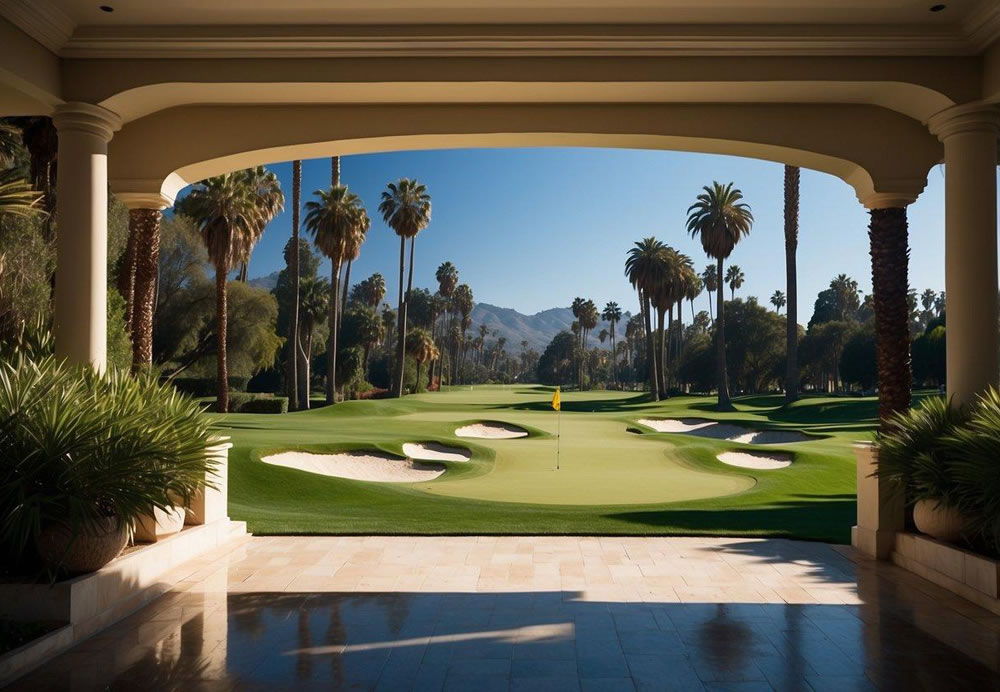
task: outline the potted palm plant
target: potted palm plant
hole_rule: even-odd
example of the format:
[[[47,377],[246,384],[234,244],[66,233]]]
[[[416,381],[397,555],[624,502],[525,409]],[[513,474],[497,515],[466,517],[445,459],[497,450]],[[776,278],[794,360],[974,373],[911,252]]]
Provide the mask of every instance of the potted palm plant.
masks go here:
[[[50,357],[33,359],[23,355],[0,364],[0,542],[15,561],[27,563],[34,554],[48,566],[61,572],[80,573],[97,570],[120,553],[138,521],[156,513],[173,512],[209,483],[206,479],[216,466],[208,451],[214,443],[211,421],[192,400],[146,375],[134,377],[125,372],[96,373],[92,368],[68,366]]]

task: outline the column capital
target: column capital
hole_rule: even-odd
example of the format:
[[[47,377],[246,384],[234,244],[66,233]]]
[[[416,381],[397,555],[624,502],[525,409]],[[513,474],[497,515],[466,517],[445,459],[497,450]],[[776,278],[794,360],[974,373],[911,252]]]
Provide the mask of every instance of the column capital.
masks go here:
[[[859,200],[866,209],[870,210],[894,208],[905,208],[916,201],[919,194],[905,193],[873,192],[863,197],[859,197]]]
[[[161,211],[172,207],[174,203],[174,199],[160,192],[123,192],[119,193],[115,193],[115,197],[125,204],[130,210],[145,209],[157,210]]]
[[[59,132],[79,132],[92,135],[102,139],[106,142],[110,141],[114,133],[120,129],[122,125],[121,117],[117,114],[100,106],[81,102],[67,102],[56,107],[53,116],[53,123]]]
[[[925,122],[931,133],[938,137],[942,142],[953,135],[971,133],[991,134],[995,137],[1000,137],[1000,109],[993,105],[982,102],[975,102],[950,107],[932,116]]]

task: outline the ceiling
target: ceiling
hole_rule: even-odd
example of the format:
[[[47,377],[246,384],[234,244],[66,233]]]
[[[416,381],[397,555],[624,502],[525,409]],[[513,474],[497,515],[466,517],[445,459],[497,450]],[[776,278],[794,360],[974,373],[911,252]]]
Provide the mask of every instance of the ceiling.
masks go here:
[[[945,0],[947,7],[938,13],[928,11],[937,0],[508,0],[99,0],[47,0],[77,25],[222,25],[379,23],[402,24],[446,23],[584,23],[783,24],[926,24],[945,27],[963,24],[976,9],[994,0]],[[115,9],[110,14],[98,9],[103,3]]]

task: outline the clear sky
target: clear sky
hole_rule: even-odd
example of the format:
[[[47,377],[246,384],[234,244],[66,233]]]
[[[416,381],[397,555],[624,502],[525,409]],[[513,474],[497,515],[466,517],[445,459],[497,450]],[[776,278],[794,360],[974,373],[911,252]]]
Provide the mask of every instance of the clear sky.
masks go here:
[[[626,252],[634,241],[651,234],[691,256],[700,272],[709,262],[699,243],[685,233],[686,210],[705,183],[733,181],[742,190],[756,217],[751,235],[739,244],[728,262],[740,265],[747,280],[736,296],[756,295],[764,304],[776,289],[784,290],[783,209],[783,167],[775,163],[725,156],[640,150],[527,148],[412,152],[349,156],[342,159],[342,181],[362,198],[374,222],[352,274],[352,284],[377,270],[386,277],[388,299],[396,303],[399,241],[377,214],[378,197],[388,181],[411,176],[426,184],[433,200],[432,223],[417,237],[415,286],[435,288],[434,269],[446,259],[458,266],[461,282],[469,283],[477,300],[529,313],[570,304],[575,295],[591,298],[600,305],[612,299],[633,312],[637,301],[622,271]],[[871,286],[867,233],[868,216],[847,184],[827,174],[803,170],[801,181],[799,267],[799,321],[807,323],[817,293],[838,273],[848,273],[866,294]],[[926,191],[909,211],[911,242],[911,285],[918,288],[944,289],[943,240],[944,217],[942,169],[931,170]],[[263,276],[284,266],[281,251],[290,234],[291,214],[289,208],[271,223],[251,258],[250,277]],[[303,203],[319,188],[330,186],[330,159],[303,162]],[[288,208],[291,204],[291,163],[270,165],[280,177]],[[708,309],[705,295],[695,302],[698,309]],[[320,270],[329,273],[328,262]]]

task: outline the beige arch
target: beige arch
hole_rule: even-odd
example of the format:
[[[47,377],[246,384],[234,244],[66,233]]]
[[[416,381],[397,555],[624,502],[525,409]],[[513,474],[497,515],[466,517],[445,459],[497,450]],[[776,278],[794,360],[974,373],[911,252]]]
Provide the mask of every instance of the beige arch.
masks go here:
[[[909,203],[922,192],[929,168],[941,158],[941,145],[919,122],[895,112],[873,106],[758,104],[574,104],[496,105],[191,106],[158,112],[128,124],[111,142],[109,162],[111,187],[118,194],[158,194],[172,200],[183,186],[209,176],[253,165],[300,158],[394,150],[470,147],[587,146],[663,149],[737,155],[783,162],[830,173],[852,185],[863,203],[886,196]]]

